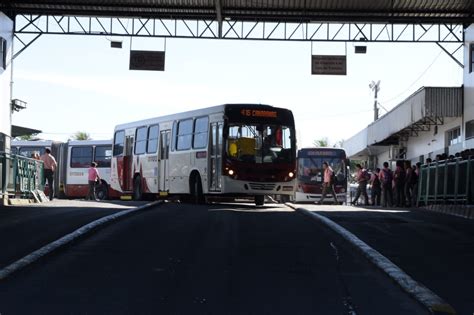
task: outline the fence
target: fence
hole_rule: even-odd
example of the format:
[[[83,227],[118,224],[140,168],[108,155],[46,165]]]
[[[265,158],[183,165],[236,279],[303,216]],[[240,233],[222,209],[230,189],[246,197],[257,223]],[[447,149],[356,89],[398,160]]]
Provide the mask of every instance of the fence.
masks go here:
[[[472,204],[474,195],[473,191],[474,187],[473,183],[474,177],[474,159],[471,157],[465,160],[458,159],[442,161],[429,164],[422,166],[419,179],[418,204],[424,205],[435,204]]]
[[[1,195],[4,196],[8,195],[17,197],[18,198],[31,198],[35,190],[43,190],[44,186],[43,177],[43,162],[41,161],[21,156],[3,152],[0,152],[0,181]]]

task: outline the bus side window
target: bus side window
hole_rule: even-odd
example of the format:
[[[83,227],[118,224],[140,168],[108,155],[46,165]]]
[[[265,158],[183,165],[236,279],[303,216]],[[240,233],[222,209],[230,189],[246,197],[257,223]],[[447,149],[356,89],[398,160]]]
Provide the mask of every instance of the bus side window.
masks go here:
[[[177,123],[175,120],[173,123],[172,132],[171,147],[171,151],[175,151],[177,142]]]
[[[115,132],[114,141],[113,156],[115,156],[122,155],[123,153],[124,147],[125,133],[123,130]]]

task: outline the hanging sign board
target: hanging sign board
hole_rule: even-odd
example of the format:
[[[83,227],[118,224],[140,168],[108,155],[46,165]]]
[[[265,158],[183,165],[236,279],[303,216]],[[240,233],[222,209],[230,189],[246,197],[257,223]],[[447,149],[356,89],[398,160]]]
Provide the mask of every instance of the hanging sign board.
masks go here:
[[[130,50],[130,61],[129,70],[147,70],[160,71],[164,71],[165,65],[165,51],[146,51]]]
[[[346,75],[346,55],[312,55],[311,64],[312,75]]]

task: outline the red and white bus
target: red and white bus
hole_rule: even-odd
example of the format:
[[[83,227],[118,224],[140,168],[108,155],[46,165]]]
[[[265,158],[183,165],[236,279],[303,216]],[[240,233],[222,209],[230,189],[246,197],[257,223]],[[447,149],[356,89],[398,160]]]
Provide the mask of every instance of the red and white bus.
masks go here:
[[[55,173],[55,187],[56,197],[73,198],[86,197],[88,190],[88,169],[92,161],[98,162],[98,169],[102,180],[96,191],[98,199],[107,199],[111,192],[109,191],[110,175],[110,166],[112,154],[112,144],[111,140],[92,140],[61,142],[46,140],[40,140],[38,141],[12,141],[11,146],[12,153],[22,155],[27,157],[31,157],[33,153],[44,154],[46,148],[50,149],[58,164],[57,170]]]
[[[347,160],[345,150],[338,148],[304,148],[297,151],[298,167],[297,186],[294,197],[296,202],[313,202],[317,201],[321,198],[323,179],[323,173],[322,164],[325,160],[333,170],[336,176],[335,189],[336,195],[339,202],[343,203],[347,201],[348,177],[348,173],[349,161]],[[326,199],[329,203],[334,200],[329,194]]]
[[[265,195],[294,195],[296,164],[296,144],[293,113],[289,110],[266,105],[244,104],[228,104],[171,115],[122,124],[115,127],[111,176],[111,188],[120,192],[132,195],[134,199],[141,199],[144,194],[165,196],[169,194],[187,196],[192,196],[192,200],[197,203],[204,202],[204,197],[221,196],[237,197],[241,196],[254,197],[256,205],[263,205]]]

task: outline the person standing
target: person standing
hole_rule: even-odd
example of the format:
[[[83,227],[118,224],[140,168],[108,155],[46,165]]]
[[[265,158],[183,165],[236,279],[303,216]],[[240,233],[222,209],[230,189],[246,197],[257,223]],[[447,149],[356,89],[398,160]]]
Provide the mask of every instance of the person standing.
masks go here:
[[[368,205],[367,184],[369,177],[367,171],[360,165],[362,164],[357,164],[356,167],[357,170],[356,179],[358,183],[358,186],[355,198],[354,199],[351,203],[353,205],[356,203],[361,194],[363,195],[366,207]]]
[[[92,162],[88,171],[88,179],[89,189],[88,193],[86,197],[86,200],[93,200],[98,201],[96,197],[95,186],[96,188],[96,183],[100,181],[100,178],[99,173],[97,168],[97,164],[96,162]]]
[[[330,192],[332,195],[334,199],[334,204],[337,205],[338,203],[337,197],[334,188],[334,172],[327,162],[326,161],[322,163],[324,175],[323,179],[322,194],[321,199],[315,204],[322,204],[325,198],[327,193]]]
[[[396,206],[399,207],[405,207],[405,182],[406,172],[404,168],[404,163],[400,160],[396,162],[396,168],[394,172],[395,191],[396,201]]]
[[[382,185],[383,207],[387,207],[387,206],[391,207],[393,204],[393,193],[392,188],[393,174],[389,166],[388,162],[384,162],[383,165],[383,169],[380,171],[379,176]]]
[[[406,161],[404,162],[405,174],[405,182],[404,186],[405,198],[405,203],[407,207],[411,207],[412,205],[412,198],[414,182],[415,175],[412,167],[410,161]]]
[[[41,157],[42,162],[43,160],[44,166],[44,177],[46,182],[47,180],[49,191],[49,199],[53,201],[54,193],[54,174],[56,170],[57,166],[57,163],[49,148],[45,148],[45,152]]]
[[[372,205],[375,206],[380,206],[381,198],[381,183],[379,178],[380,168],[376,168],[375,172],[373,173],[372,173],[370,181],[371,187],[371,197]]]

